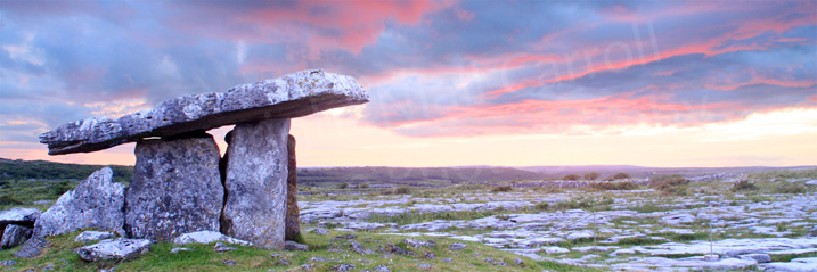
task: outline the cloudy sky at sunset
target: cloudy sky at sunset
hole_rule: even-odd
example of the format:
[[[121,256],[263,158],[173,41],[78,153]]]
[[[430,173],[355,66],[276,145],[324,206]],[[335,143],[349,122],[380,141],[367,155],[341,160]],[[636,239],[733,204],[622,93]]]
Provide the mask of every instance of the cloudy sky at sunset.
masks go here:
[[[286,73],[315,68],[356,77],[371,95],[369,104],[339,109],[293,120],[292,132],[298,140],[299,166],[397,165],[401,166],[625,164],[659,166],[817,165],[817,1],[374,1],[95,1],[40,1],[0,0],[0,157],[102,164],[134,164],[133,143],[91,154],[48,156],[46,147],[38,142],[38,135],[61,124],[92,116],[115,117],[155,106],[160,101],[182,95],[208,91],[224,91],[237,84],[278,77]],[[211,132],[220,139],[228,127]]]

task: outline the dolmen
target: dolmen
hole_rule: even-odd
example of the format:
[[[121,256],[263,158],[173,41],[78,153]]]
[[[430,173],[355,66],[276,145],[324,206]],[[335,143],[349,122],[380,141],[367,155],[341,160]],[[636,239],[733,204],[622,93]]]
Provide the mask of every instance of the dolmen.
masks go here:
[[[33,236],[44,237],[88,228],[119,233],[122,237],[153,240],[172,240],[187,232],[214,231],[249,242],[256,247],[283,249],[287,238],[294,240],[300,237],[295,199],[295,138],[289,135],[291,119],[338,107],[363,104],[369,101],[366,92],[353,77],[329,73],[317,69],[288,74],[276,79],[239,85],[224,92],[212,92],[189,95],[161,102],[153,109],[114,118],[90,118],[66,124],[40,135],[40,142],[47,144],[50,155],[94,152],[129,142],[136,142],[135,150],[136,162],[132,179],[128,187],[112,181],[111,168],[103,168],[81,183],[76,190],[67,192],[34,223]],[[223,159],[213,137],[205,131],[226,125],[236,125],[227,138],[228,148]]]

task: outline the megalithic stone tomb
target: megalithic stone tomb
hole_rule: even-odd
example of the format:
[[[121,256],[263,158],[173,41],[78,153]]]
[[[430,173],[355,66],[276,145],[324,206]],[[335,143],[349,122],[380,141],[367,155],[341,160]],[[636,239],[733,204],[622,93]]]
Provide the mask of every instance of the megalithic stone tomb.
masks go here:
[[[288,150],[288,137],[291,119],[338,107],[368,103],[368,95],[353,77],[329,73],[316,69],[289,74],[276,79],[238,85],[224,92],[212,92],[189,95],[161,102],[153,109],[116,118],[90,118],[66,124],[40,135],[40,142],[48,145],[50,155],[85,153],[101,150],[129,142],[136,142],[137,168],[125,197],[123,230],[132,238],[169,239],[180,233],[205,230],[220,231],[263,248],[282,248],[284,244],[287,209],[297,209],[297,204],[287,201],[287,189],[289,154],[294,158],[294,151]],[[236,125],[228,149],[229,159],[224,173],[220,173],[218,161],[214,158],[219,152],[211,136],[205,131],[225,125]],[[220,175],[226,176],[226,182],[222,185]]]

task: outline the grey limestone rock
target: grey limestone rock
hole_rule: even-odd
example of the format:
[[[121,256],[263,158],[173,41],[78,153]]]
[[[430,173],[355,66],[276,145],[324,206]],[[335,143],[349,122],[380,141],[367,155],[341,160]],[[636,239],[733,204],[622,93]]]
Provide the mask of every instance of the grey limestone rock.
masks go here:
[[[145,238],[153,240],[170,240],[186,232],[203,231],[218,231],[220,227],[219,219],[223,200],[223,193],[218,166],[220,158],[218,148],[211,135],[204,133],[189,138],[168,140],[153,140],[139,141],[134,152],[137,158],[132,181],[125,197],[125,217],[124,228],[130,238]]]
[[[287,186],[286,209],[285,236],[286,240],[291,240],[300,242],[302,239],[300,225],[300,211],[297,202],[297,186],[296,163],[296,155],[295,151],[296,143],[294,136],[289,133],[287,140],[288,161],[287,166]]]
[[[0,239],[0,248],[10,248],[19,245],[23,244],[26,240],[30,238],[32,234],[32,228],[15,224],[8,224],[5,228],[2,235],[2,239]]]
[[[15,255],[16,257],[21,258],[31,258],[36,257],[42,254],[42,249],[50,246],[52,244],[48,240],[41,238],[37,237],[33,237],[30,239],[26,240],[23,245]]]
[[[151,137],[164,137],[196,131],[204,131],[221,126],[246,122],[253,122],[271,118],[291,118],[307,115],[331,108],[361,104],[369,101],[366,93],[355,79],[349,76],[327,73],[319,69],[315,69],[289,74],[273,80],[267,80],[254,83],[238,85],[224,92],[211,92],[188,95],[159,103],[154,109],[127,115],[115,119],[107,118],[91,118],[62,125],[56,129],[40,135],[40,142],[47,144],[51,155],[91,152]]]
[[[146,239],[134,239],[118,238],[116,239],[108,239],[100,241],[98,244],[87,246],[75,249],[74,252],[79,255],[81,259],[88,262],[113,261],[121,261],[135,258],[148,252],[151,242]]]
[[[31,236],[31,228],[39,217],[41,213],[38,208],[12,208],[8,210],[0,212],[0,239],[0,247],[5,248],[9,248],[21,244]]]
[[[83,181],[73,190],[65,192],[45,213],[41,214],[34,226],[34,236],[41,237],[50,236],[90,228],[117,232],[122,233],[123,219],[124,185],[113,181],[113,173],[110,167],[104,167],[89,176],[89,178]]]
[[[236,124],[228,150],[229,156],[225,186],[227,198],[222,212],[222,230],[229,236],[248,241],[259,247],[280,249],[284,247],[285,236],[287,160],[287,137],[290,126],[290,119],[270,119],[255,123]]]
[[[196,232],[184,233],[178,237],[173,240],[173,243],[177,245],[198,244],[208,244],[214,242],[226,242],[230,244],[246,246],[251,245],[248,241],[241,240],[229,237],[219,232],[211,231],[198,231]]]
[[[17,224],[24,223],[32,223],[38,219],[41,213],[38,208],[12,208],[5,211],[0,212],[0,225],[4,226],[13,223]]]
[[[74,240],[80,242],[87,242],[107,239],[114,238],[115,234],[111,232],[99,231],[83,231],[77,236],[76,236]]]

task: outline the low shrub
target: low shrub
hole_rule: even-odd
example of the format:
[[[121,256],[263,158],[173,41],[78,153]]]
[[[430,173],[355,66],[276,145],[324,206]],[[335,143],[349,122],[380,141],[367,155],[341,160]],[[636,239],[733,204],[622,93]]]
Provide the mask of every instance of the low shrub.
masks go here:
[[[496,187],[492,189],[491,188],[491,192],[509,192],[513,191],[513,188],[510,186],[498,186],[500,187]]]
[[[640,186],[633,182],[628,181],[620,182],[613,182],[607,181],[609,182],[600,182],[592,183],[588,186],[592,189],[599,190],[634,190],[639,188]]]
[[[732,191],[738,192],[737,191],[757,190],[758,188],[751,182],[747,180],[741,180],[733,184]]]

